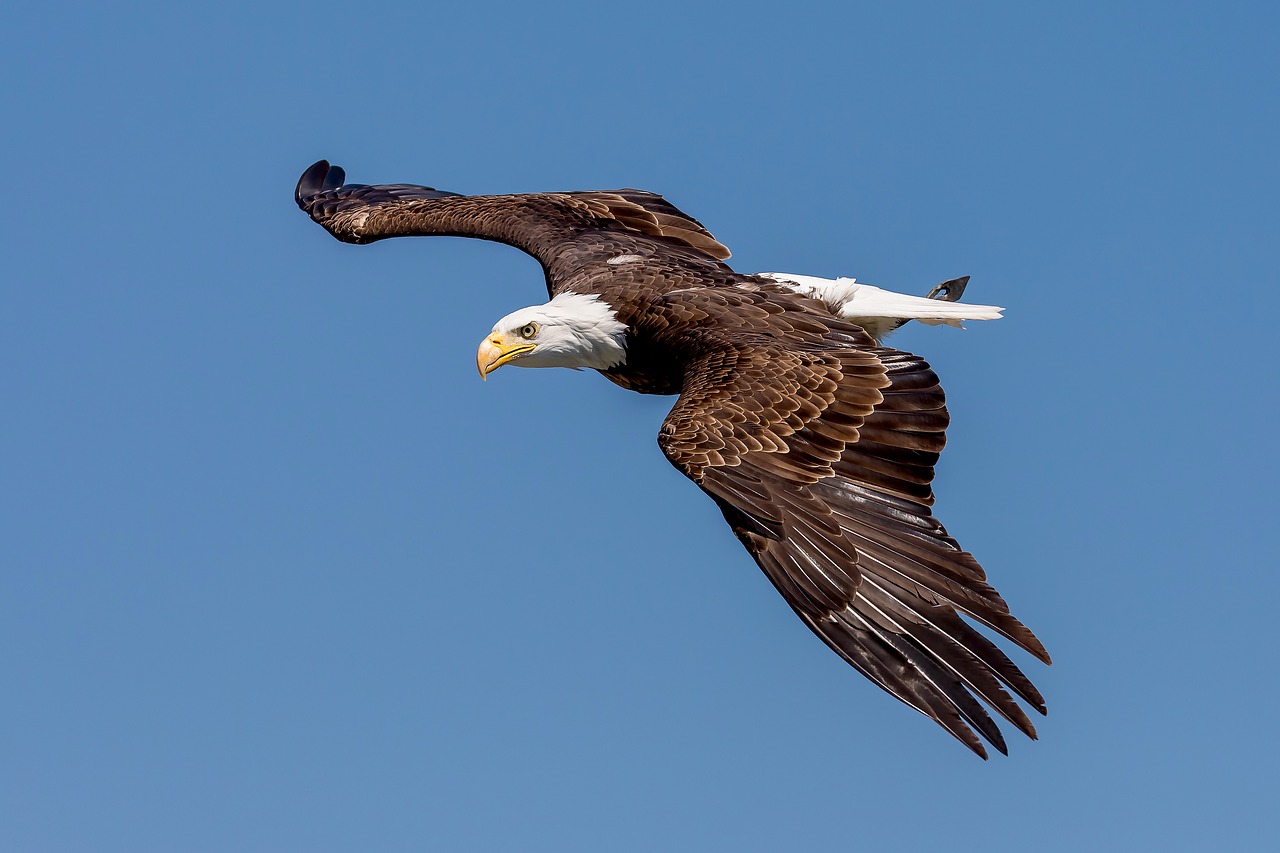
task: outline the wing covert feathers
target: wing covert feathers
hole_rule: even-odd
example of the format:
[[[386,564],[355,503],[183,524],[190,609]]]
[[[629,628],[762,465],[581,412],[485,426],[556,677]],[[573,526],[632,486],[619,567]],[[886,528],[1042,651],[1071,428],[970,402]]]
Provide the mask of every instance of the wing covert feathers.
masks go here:
[[[943,392],[927,362],[908,353],[877,347],[798,349],[750,338],[725,341],[688,365],[682,394],[662,427],[658,442],[670,460],[715,500],[738,537],[797,614],[830,648],[886,691],[930,717],[984,759],[983,739],[1003,753],[1008,749],[988,707],[1033,739],[1034,727],[1011,692],[1043,715],[1044,697],[994,643],[961,618],[963,613],[1003,635],[1048,664],[1050,658],[1037,638],[1011,614],[972,555],[962,550],[931,514],[933,468],[943,447],[948,419]]]

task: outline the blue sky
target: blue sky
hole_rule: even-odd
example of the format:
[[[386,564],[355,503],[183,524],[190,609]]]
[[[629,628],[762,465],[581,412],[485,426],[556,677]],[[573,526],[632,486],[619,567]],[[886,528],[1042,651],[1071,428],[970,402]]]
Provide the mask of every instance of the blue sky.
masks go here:
[[[1270,4],[794,4],[775,5],[433,4],[31,4],[1,11],[5,187],[0,372],[0,849],[34,851],[993,849],[1082,850],[1261,848],[1275,837],[1275,496],[1278,85],[1273,55],[1280,16]],[[440,238],[351,247],[334,242],[292,205],[297,174],[323,156],[360,182],[421,182],[464,193],[641,187],[664,193],[733,249],[736,269],[848,276],[912,292],[969,273],[971,300],[1006,306],[1006,319],[958,330],[905,328],[892,343],[928,357],[946,386],[954,424],[939,472],[937,513],[1056,657],[1052,669],[1020,656],[1051,706],[1037,744],[1010,737],[1011,756],[981,763],[929,721],[887,697],[831,655],[788,611],[704,497],[665,462],[653,439],[671,400],[631,395],[588,373],[505,370],[480,383],[474,346],[500,315],[544,298],[537,263],[506,246]]]

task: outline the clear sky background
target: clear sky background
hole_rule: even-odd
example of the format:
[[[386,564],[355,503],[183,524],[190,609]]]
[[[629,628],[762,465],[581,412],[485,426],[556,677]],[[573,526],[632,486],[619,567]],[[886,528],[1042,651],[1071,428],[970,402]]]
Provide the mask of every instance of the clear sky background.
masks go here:
[[[0,14],[4,187],[0,224],[0,849],[14,851],[1187,850],[1264,848],[1277,835],[1276,452],[1280,108],[1274,3],[514,4],[8,3]],[[480,383],[474,347],[499,316],[545,298],[537,263],[507,246],[441,238],[343,246],[297,211],[290,194],[301,170],[323,156],[360,182],[417,182],[465,193],[641,187],[664,193],[733,249],[735,268],[846,276],[913,292],[970,273],[969,299],[1006,306],[1006,319],[966,330],[905,328],[891,342],[929,358],[947,386],[954,427],[939,472],[937,513],[1056,657],[1052,669],[1018,655],[1050,702],[1036,744],[1010,733],[1011,757],[981,762],[925,718],[887,697],[828,652],[790,613],[702,494],[666,463],[654,440],[671,399],[634,396],[589,373],[506,369]]]

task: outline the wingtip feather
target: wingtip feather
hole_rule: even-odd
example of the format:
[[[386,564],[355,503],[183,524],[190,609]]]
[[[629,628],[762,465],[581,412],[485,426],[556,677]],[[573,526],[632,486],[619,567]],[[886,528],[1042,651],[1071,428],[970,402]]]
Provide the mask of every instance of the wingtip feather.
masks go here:
[[[342,186],[345,180],[345,172],[341,167],[333,166],[326,160],[322,159],[316,162],[306,169],[300,177],[295,189],[295,199],[299,206],[305,208],[305,200],[320,193],[333,190]]]

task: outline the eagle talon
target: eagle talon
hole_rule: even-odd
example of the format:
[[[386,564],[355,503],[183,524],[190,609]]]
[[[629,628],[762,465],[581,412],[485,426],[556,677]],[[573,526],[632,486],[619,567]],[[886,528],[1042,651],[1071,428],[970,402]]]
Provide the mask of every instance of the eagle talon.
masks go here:
[[[926,294],[926,298],[950,302],[958,301],[962,296],[970,279],[970,275],[945,281],[936,286]]]

